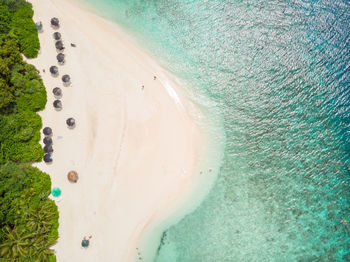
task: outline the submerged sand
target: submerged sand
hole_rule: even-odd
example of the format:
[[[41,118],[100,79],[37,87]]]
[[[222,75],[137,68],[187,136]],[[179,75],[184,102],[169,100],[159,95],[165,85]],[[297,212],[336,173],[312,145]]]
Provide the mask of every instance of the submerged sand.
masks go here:
[[[52,179],[52,186],[62,188],[62,198],[57,201],[60,215],[59,238],[58,243],[54,246],[58,262],[87,261],[132,261],[143,257],[138,253],[138,243],[143,232],[175,211],[186,200],[199,174],[195,172],[204,139],[193,117],[193,106],[182,94],[177,82],[131,40],[115,25],[97,16],[68,0],[31,0],[35,12],[34,21],[42,21],[45,30],[40,34],[41,52],[38,58],[30,61],[40,70],[48,95],[47,108],[41,114],[44,126],[50,126],[53,130],[53,164],[40,163],[36,166],[49,173]],[[59,17],[61,25],[58,30],[62,35],[65,46],[66,64],[58,66],[56,59],[57,53],[52,35],[56,31],[49,26],[51,17]],[[63,91],[62,103],[64,109],[58,112],[52,106],[54,98],[51,90],[55,87],[61,87]],[[67,180],[67,173],[71,170],[76,170],[80,176],[78,182],[74,185]],[[64,88],[60,77],[65,74],[70,74],[72,84]],[[65,122],[68,117],[74,117],[77,122],[75,129],[68,129]],[[82,237],[93,235],[88,249],[81,248]],[[57,65],[59,69],[59,77],[53,77],[49,72],[50,65]],[[73,42],[77,47],[70,47]]]

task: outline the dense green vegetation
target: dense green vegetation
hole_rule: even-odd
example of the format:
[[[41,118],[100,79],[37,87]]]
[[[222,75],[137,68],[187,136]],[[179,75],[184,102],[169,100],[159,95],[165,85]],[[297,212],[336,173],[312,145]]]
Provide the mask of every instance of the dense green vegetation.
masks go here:
[[[0,261],[57,261],[50,247],[58,237],[58,212],[55,203],[48,199],[51,187],[50,177],[36,168],[31,167],[28,162],[41,161],[44,153],[39,143],[40,135],[40,130],[42,126],[41,118],[36,112],[45,108],[46,100],[46,92],[38,71],[35,67],[23,61],[21,53],[28,57],[36,57],[40,47],[37,32],[32,18],[33,12],[31,4],[23,0],[0,0]]]
[[[58,220],[57,222],[58,214],[57,207],[53,201],[47,198],[50,193],[51,185],[50,177],[36,168],[26,165],[20,165],[13,163],[8,163],[0,167],[0,226],[2,230],[0,233],[0,257],[10,259],[9,261],[48,261],[53,251],[48,248],[54,243],[58,236]]]
[[[0,164],[9,160],[21,162],[38,161],[43,157],[43,151],[38,142],[40,138],[41,119],[35,112],[44,108],[46,103],[46,92],[41,79],[35,67],[23,62],[15,39],[9,37],[0,43],[0,115]]]
[[[31,58],[36,57],[40,48],[40,45],[37,32],[34,21],[32,20],[33,12],[31,4],[27,3],[16,10],[13,15],[12,20],[13,27],[14,33],[18,38],[21,52],[27,57]]]
[[[5,35],[9,34],[9,35],[16,38],[19,46],[20,51],[28,58],[32,58],[36,57],[40,48],[40,44],[37,32],[34,21],[32,19],[33,13],[32,6],[30,3],[23,0],[0,0],[0,34]]]

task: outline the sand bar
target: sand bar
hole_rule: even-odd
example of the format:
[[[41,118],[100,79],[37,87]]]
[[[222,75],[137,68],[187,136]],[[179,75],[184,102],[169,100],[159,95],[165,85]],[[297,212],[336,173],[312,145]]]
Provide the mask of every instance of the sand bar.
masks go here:
[[[175,211],[188,195],[199,174],[194,171],[200,155],[199,145],[203,146],[203,137],[190,112],[193,105],[181,94],[181,90],[176,83],[156,62],[129,39],[113,24],[78,6],[74,1],[64,0],[31,0],[35,12],[34,21],[42,21],[45,30],[40,34],[41,52],[38,58],[30,61],[40,70],[48,93],[48,102],[45,110],[41,114],[44,126],[50,126],[53,130],[53,162],[50,166],[40,162],[37,166],[51,175],[53,185],[62,188],[62,199],[57,203],[60,214],[59,240],[55,247],[58,262],[85,261],[134,261],[138,242],[144,230],[163,219],[165,215]],[[56,57],[57,53],[52,35],[56,31],[49,26],[51,17],[58,17],[60,21],[60,29],[65,47],[66,63],[62,66],[57,64]],[[64,109],[59,112],[55,111],[52,105],[54,98],[51,90],[55,87],[61,87],[63,91],[62,104]],[[70,184],[66,178],[69,170],[76,170],[79,174],[78,184]],[[69,117],[74,117],[78,123],[74,129],[68,129],[64,121]],[[81,248],[82,237],[92,235],[91,243],[88,249]],[[70,74],[72,84],[68,87],[62,86],[61,75]],[[59,69],[59,77],[53,77],[49,72],[50,65],[57,65]],[[77,47],[70,47],[73,42]]]

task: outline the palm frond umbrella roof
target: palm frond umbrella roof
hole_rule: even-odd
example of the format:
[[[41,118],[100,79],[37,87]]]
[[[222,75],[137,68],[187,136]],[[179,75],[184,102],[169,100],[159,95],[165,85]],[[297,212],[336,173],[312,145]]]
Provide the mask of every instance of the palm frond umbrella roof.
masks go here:
[[[58,67],[56,66],[51,66],[49,70],[51,74],[55,75],[58,74]]]
[[[52,158],[53,157],[49,154],[45,154],[43,158],[44,162],[49,163],[53,161]]]
[[[62,77],[62,81],[65,83],[69,83],[70,81],[70,76],[68,75],[63,75]]]
[[[52,134],[52,129],[49,127],[45,127],[43,130],[44,135],[48,136]]]
[[[57,41],[61,39],[61,34],[59,32],[55,32],[53,35],[53,38]]]
[[[59,53],[56,57],[58,62],[60,63],[64,62],[65,58],[65,55],[63,53]]]
[[[52,145],[45,145],[44,150],[45,153],[52,153],[54,151],[52,147]]]
[[[69,118],[66,120],[66,124],[71,127],[75,125],[75,119],[73,118]]]
[[[55,100],[53,103],[54,108],[61,109],[62,107],[62,102],[59,100]]]
[[[56,42],[55,45],[56,49],[61,50],[65,49],[64,48],[63,42],[60,40]]]
[[[59,26],[59,19],[55,17],[51,19],[51,25],[57,27]]]
[[[61,88],[57,87],[56,86],[53,90],[53,94],[58,97],[60,97],[62,95],[62,91]]]
[[[43,139],[43,143],[46,145],[52,145],[53,142],[51,138],[50,137],[46,137]]]
[[[76,183],[78,179],[78,173],[76,171],[72,170],[73,171],[68,172],[67,177],[70,182],[72,182]]]

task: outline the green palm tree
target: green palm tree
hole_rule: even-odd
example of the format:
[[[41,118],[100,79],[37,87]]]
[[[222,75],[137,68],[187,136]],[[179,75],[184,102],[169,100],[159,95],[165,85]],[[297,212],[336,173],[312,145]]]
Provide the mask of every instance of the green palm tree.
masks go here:
[[[34,232],[35,236],[32,240],[32,246],[30,256],[34,262],[38,261],[39,262],[43,261],[47,261],[50,256],[54,254],[54,251],[49,248],[56,243],[56,240],[50,239],[49,234],[52,228],[52,221],[56,215],[52,211],[49,203],[45,203],[45,204],[41,206],[38,210],[31,211],[27,219],[27,227],[30,231]]]
[[[31,211],[27,220],[27,227],[33,232],[35,232],[39,234],[43,234],[48,233],[51,229],[52,225],[50,222],[54,217],[55,216],[52,212],[48,203],[45,203],[39,210]]]
[[[36,258],[35,262],[36,261],[40,262],[47,261],[50,256],[54,254],[54,251],[50,249],[46,248],[44,250],[44,248],[40,250],[35,257]]]
[[[56,240],[48,240],[47,234],[37,234],[35,238],[33,240],[32,247],[33,253],[31,253],[31,257],[36,258],[32,260],[35,261],[47,261],[49,257],[50,256],[54,254],[54,251],[50,249],[51,246],[56,243]]]
[[[16,259],[20,257],[27,257],[29,250],[31,246],[30,239],[32,238],[33,234],[23,234],[23,232],[18,232],[16,226],[12,231],[9,227],[5,227],[4,233],[5,235],[5,239],[1,245],[0,243],[0,257],[6,258],[9,259]]]

